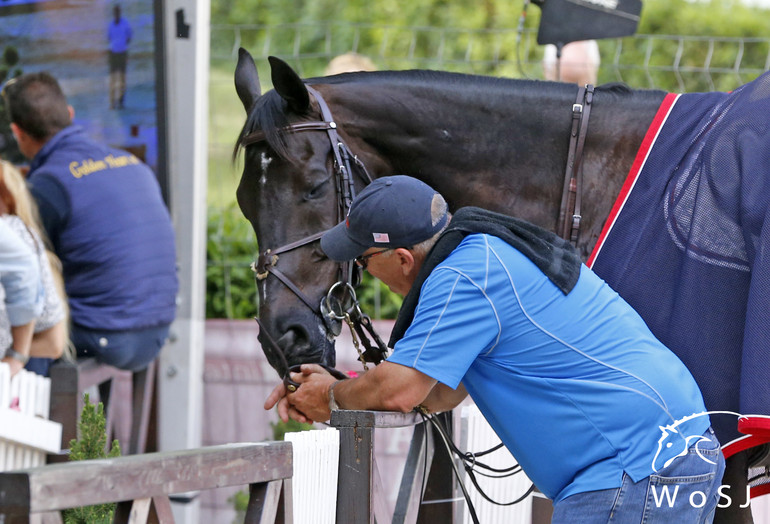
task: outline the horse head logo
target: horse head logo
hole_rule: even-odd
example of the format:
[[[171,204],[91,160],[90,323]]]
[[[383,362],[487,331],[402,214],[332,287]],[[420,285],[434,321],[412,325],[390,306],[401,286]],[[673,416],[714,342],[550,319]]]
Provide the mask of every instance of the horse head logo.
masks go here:
[[[658,426],[661,431],[661,436],[658,441],[658,446],[652,464],[653,471],[657,473],[661,469],[667,467],[676,459],[687,454],[689,449],[694,446],[695,452],[701,459],[710,464],[716,463],[703,455],[700,449],[701,442],[710,442],[713,440],[703,435],[684,435],[679,428],[682,424],[690,420],[700,417],[715,414],[728,414],[740,417],[743,416],[737,413],[724,411],[713,411],[711,412],[695,413],[675,421],[671,424],[664,426]],[[668,450],[674,447],[678,447],[678,453],[661,464],[661,454],[664,450]]]

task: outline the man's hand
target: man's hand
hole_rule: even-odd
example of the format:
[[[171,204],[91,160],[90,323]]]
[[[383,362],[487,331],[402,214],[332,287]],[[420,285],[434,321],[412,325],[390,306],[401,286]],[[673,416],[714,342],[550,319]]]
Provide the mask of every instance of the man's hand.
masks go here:
[[[289,404],[289,401],[286,397],[287,392],[282,381],[275,387],[266,400],[264,404],[264,410],[270,410],[277,404],[277,409],[279,417],[283,422],[287,422],[290,418],[302,423],[308,423],[313,422]]]
[[[300,384],[296,391],[288,394],[287,398],[292,407],[313,421],[325,421],[330,419],[329,401],[328,392],[330,386],[337,380],[322,367],[315,364],[302,364],[300,373],[292,373],[291,378]]]
[[[328,406],[328,388],[330,384],[336,381],[323,367],[313,364],[303,364],[301,368],[301,373],[291,373],[290,378],[302,385],[293,393],[288,393],[283,382],[276,386],[265,401],[264,409],[269,410],[277,405],[278,415],[282,421],[287,422],[290,418],[302,423],[311,423],[315,421],[327,421],[330,417]],[[306,413],[305,409],[313,409]],[[314,398],[319,394],[320,398]],[[325,382],[326,388],[322,387]]]

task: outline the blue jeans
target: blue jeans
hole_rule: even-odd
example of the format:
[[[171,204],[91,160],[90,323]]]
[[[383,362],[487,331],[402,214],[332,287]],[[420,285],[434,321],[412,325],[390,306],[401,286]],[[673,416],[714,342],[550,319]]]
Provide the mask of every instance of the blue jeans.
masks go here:
[[[567,497],[554,505],[552,524],[597,524],[601,523],[634,524],[711,524],[719,497],[718,490],[723,476],[725,461],[713,430],[709,429],[704,435],[712,442],[701,442],[697,450],[692,446],[686,455],[677,458],[667,467],[654,474],[635,483],[624,473],[621,488],[581,493]],[[703,458],[716,463],[711,464]]]
[[[169,325],[134,330],[118,331],[93,330],[74,325],[71,330],[70,337],[79,357],[95,357],[97,361],[122,369],[133,371],[143,370],[157,356],[168,337]]]
[[[49,369],[54,360],[50,358],[41,358],[31,357],[25,367],[25,369],[43,376],[49,376]]]

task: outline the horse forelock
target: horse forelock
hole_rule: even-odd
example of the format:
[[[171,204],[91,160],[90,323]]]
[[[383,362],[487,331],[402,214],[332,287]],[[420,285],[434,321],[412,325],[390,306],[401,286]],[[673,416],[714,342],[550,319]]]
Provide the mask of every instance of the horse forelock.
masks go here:
[[[250,134],[258,130],[265,134],[265,140],[271,149],[282,158],[289,160],[290,156],[285,138],[285,133],[280,130],[289,124],[286,113],[287,105],[277,92],[269,91],[257,99],[249,112],[245,123],[236,142],[233,154],[234,158],[243,147],[245,147],[244,140]]]

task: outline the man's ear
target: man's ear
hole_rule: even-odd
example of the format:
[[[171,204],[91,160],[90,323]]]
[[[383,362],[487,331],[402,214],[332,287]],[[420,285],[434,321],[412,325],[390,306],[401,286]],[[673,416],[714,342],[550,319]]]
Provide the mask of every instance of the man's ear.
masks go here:
[[[12,122],[10,126],[11,131],[18,145],[19,144],[23,144],[28,137],[25,131],[24,131],[16,124]]]
[[[69,105],[68,106],[68,110],[70,118],[70,123],[72,123],[74,121],[75,113],[73,106]]]
[[[394,253],[398,258],[402,274],[405,276],[410,276],[414,271],[416,266],[416,262],[413,253],[409,250],[405,248],[398,248],[394,250]]]

